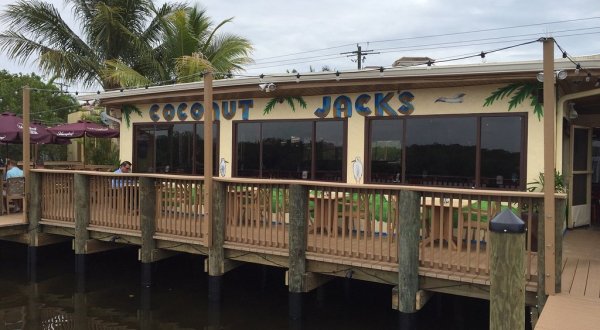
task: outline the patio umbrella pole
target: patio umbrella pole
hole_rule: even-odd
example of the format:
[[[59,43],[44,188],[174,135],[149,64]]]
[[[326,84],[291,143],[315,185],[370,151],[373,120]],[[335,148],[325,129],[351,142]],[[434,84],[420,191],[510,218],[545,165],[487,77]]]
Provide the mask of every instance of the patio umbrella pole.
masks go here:
[[[23,170],[26,182],[25,187],[25,197],[29,196],[29,186],[27,180],[29,179],[30,169],[30,151],[31,147],[30,142],[31,142],[30,129],[30,90],[28,85],[23,87],[22,95],[23,101],[23,127],[22,131],[23,139],[23,151]],[[27,198],[23,198],[23,211],[24,215],[27,215],[28,207],[27,202]]]

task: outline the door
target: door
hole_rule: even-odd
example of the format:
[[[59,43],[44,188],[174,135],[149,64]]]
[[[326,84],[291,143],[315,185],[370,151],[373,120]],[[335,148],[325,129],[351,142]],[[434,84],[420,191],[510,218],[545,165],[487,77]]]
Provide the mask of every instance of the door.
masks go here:
[[[592,139],[592,128],[577,126],[573,125],[571,128],[571,172],[569,178],[570,185],[569,194],[569,227],[578,227],[590,224],[591,214],[591,198],[592,164],[591,149]]]

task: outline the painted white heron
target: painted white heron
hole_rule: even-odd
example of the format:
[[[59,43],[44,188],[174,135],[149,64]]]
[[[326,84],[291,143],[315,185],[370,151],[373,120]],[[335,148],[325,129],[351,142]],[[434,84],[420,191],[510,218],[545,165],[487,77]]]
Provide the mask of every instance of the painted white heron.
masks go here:
[[[353,166],[352,164],[354,178],[357,184],[358,183],[359,183],[363,175],[363,165],[361,161],[359,156],[356,156],[354,160],[352,160]]]
[[[224,177],[226,174],[226,169],[228,161],[225,160],[225,158],[221,158],[219,164],[219,173],[221,177]]]

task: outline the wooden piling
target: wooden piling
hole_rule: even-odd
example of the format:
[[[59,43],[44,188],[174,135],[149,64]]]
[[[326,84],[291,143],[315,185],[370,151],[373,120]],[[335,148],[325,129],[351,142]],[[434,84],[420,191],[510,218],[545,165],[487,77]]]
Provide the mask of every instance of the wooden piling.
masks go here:
[[[89,178],[87,175],[76,173],[74,176],[74,192],[75,214],[75,232],[74,249],[76,255],[84,255],[86,252],[86,244],[89,239],[89,233],[87,229],[90,222],[90,209],[89,205],[90,195],[90,183]]]
[[[141,262],[141,282],[142,286],[149,287],[152,283],[151,265],[154,261],[153,254],[156,248],[156,244],[154,238],[153,238],[156,231],[156,190],[154,178],[146,177],[140,177],[139,180],[140,204],[139,202],[140,212],[141,246],[139,252],[139,258]]]
[[[42,191],[42,175],[39,173],[31,172],[29,177],[30,191],[30,198],[28,211],[29,223],[28,221],[29,242],[29,246],[38,246],[38,238],[40,231],[39,227],[39,223],[41,219]]]
[[[545,222],[543,202],[541,199],[538,204],[536,204],[538,212],[537,217],[538,224],[537,233],[538,240],[537,241],[537,271],[538,275],[537,292],[537,304],[538,314],[541,314],[546,302],[548,296],[545,289],[546,277],[545,260]]]
[[[225,230],[226,193],[226,183],[215,181],[213,183],[213,212],[212,239],[213,237],[212,244],[208,251],[208,272],[209,276],[219,276],[223,275],[225,271],[224,266],[224,247],[223,249]]]
[[[397,235],[399,264],[398,265],[398,310],[403,313],[413,313],[417,311],[416,304],[416,298],[419,287],[418,278],[419,258],[420,224],[419,208],[420,206],[420,195],[412,191],[401,191],[398,203],[399,219],[395,219],[398,223],[398,231]]]
[[[289,275],[288,273],[289,292],[296,293],[305,292],[304,281],[306,270],[306,252],[307,240],[308,198],[308,187],[295,184],[290,186],[289,191],[290,228],[289,229]]]
[[[525,223],[508,209],[503,211],[490,222],[490,243],[491,247],[490,256],[490,330],[509,329],[525,329],[525,277],[524,266],[525,242]]]

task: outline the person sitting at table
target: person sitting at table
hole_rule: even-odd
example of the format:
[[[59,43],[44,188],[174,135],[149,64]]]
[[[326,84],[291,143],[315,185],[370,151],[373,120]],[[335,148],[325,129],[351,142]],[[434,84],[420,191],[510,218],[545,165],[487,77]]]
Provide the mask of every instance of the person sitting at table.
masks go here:
[[[18,177],[23,177],[24,175],[22,170],[18,167],[16,162],[14,160],[10,159],[9,159],[7,163],[7,171],[5,177],[5,179],[13,178]]]
[[[126,174],[130,173],[131,167],[132,166],[131,162],[127,161],[123,161],[120,165],[118,169],[114,171],[114,173],[121,174]],[[128,184],[128,180],[118,179],[113,179],[112,182],[112,188],[120,188]]]

